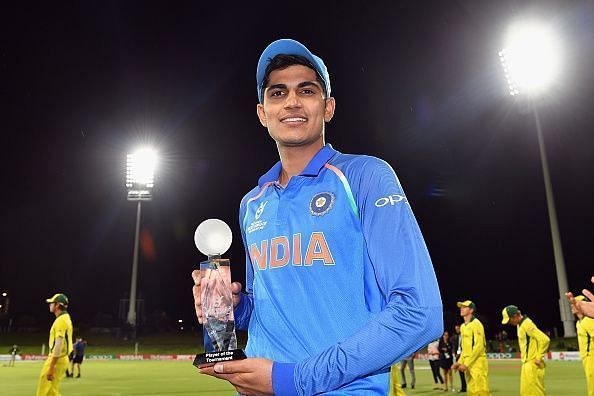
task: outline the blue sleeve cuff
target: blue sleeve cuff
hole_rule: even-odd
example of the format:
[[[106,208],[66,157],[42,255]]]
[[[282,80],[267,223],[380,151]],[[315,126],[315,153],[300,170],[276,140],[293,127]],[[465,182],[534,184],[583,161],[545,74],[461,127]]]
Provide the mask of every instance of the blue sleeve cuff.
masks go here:
[[[295,363],[284,363],[274,362],[272,370],[272,383],[273,389],[275,396],[298,396],[297,390],[294,381],[294,373]]]
[[[243,312],[244,313],[246,302],[246,295],[245,297],[244,293],[240,293],[240,297],[241,297],[239,304],[235,307],[234,308],[234,317],[242,316]]]

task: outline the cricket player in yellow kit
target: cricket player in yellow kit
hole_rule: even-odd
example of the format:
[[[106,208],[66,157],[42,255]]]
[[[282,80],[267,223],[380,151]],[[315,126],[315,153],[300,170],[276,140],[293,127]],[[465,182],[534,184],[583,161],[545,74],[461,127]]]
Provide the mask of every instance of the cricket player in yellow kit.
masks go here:
[[[488,365],[486,357],[486,342],[484,328],[482,324],[474,315],[477,306],[470,300],[456,303],[460,310],[460,316],[464,317],[464,322],[461,326],[461,353],[459,359],[451,368],[464,372],[467,384],[467,392],[468,396],[486,396],[490,395],[488,379]]]
[[[544,380],[545,368],[544,357],[548,350],[550,338],[539,329],[531,319],[523,315],[516,305],[509,305],[502,310],[502,324],[508,324],[517,326],[518,339],[521,355],[522,364],[520,386],[520,396],[536,396],[545,395]]]
[[[400,368],[400,362],[391,366],[390,373],[390,391],[389,396],[406,396],[401,384],[398,372],[399,372]]]
[[[581,313],[572,305],[572,312],[577,316],[578,320],[576,324],[578,342],[580,355],[584,369],[587,383],[588,396],[594,396],[594,319],[585,316]],[[580,295],[575,297],[576,300],[581,301],[589,301],[586,297]]]
[[[49,339],[49,354],[44,364],[39,378],[36,396],[60,396],[59,388],[68,366],[69,362],[68,355],[73,349],[72,338],[73,326],[70,316],[67,311],[69,300],[64,294],[59,293],[46,300],[49,305],[49,309],[56,317],[50,330]]]

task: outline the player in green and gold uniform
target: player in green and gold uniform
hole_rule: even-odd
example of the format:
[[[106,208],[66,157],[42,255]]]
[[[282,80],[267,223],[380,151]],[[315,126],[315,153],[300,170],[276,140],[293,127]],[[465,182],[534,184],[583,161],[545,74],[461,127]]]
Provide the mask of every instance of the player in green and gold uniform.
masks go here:
[[[585,316],[572,305],[572,312],[577,316],[578,320],[576,323],[577,335],[580,355],[584,369],[587,383],[588,396],[594,396],[594,319]],[[582,295],[577,295],[574,300],[588,302],[589,300]]]
[[[73,349],[72,338],[73,326],[70,316],[67,311],[69,300],[64,294],[58,293],[45,301],[49,304],[49,309],[56,317],[50,330],[49,339],[49,354],[44,364],[39,378],[36,396],[60,396],[59,388],[61,381],[64,376],[68,366],[69,361],[68,356]]]
[[[486,357],[486,342],[484,328],[482,324],[474,315],[477,306],[470,300],[456,303],[460,310],[460,316],[464,317],[464,322],[461,326],[461,354],[458,360],[451,368],[464,372],[467,384],[467,392],[468,396],[486,396],[490,395],[488,379],[488,365]]]
[[[520,396],[536,396],[545,395],[544,381],[545,367],[544,357],[548,350],[550,338],[539,329],[531,319],[523,315],[516,305],[509,305],[502,310],[502,324],[508,324],[517,326],[517,331],[522,363],[520,387]]]
[[[390,373],[390,391],[389,396],[406,396],[401,384],[399,376],[400,364],[402,363],[398,363],[391,366]]]

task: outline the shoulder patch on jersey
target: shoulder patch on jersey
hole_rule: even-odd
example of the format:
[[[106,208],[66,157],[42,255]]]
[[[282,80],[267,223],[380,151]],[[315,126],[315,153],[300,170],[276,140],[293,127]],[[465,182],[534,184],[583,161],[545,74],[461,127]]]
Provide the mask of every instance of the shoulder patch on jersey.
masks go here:
[[[335,200],[335,195],[331,192],[322,192],[314,195],[311,200],[309,206],[311,214],[317,216],[322,216],[329,212],[332,208],[334,204]]]

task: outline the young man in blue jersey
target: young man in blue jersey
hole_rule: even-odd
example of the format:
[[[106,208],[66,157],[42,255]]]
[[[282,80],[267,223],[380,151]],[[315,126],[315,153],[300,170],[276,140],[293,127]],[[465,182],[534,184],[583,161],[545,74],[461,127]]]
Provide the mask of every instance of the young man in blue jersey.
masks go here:
[[[236,327],[248,330],[247,359],[202,368],[200,372],[228,380],[241,394],[312,395],[388,395],[390,367],[443,333],[441,298],[433,267],[422,236],[407,199],[393,170],[387,163],[374,157],[342,154],[325,142],[325,124],[333,118],[336,102],[331,96],[330,78],[323,61],[298,42],[284,39],[273,42],[262,53],[257,67],[258,117],[277,145],[280,161],[261,177],[257,186],[244,197],[240,205],[241,232],[246,252],[246,286],[243,294],[239,284],[233,284]],[[197,317],[202,321],[199,286],[193,286]],[[195,283],[199,285],[199,273],[193,272]]]

